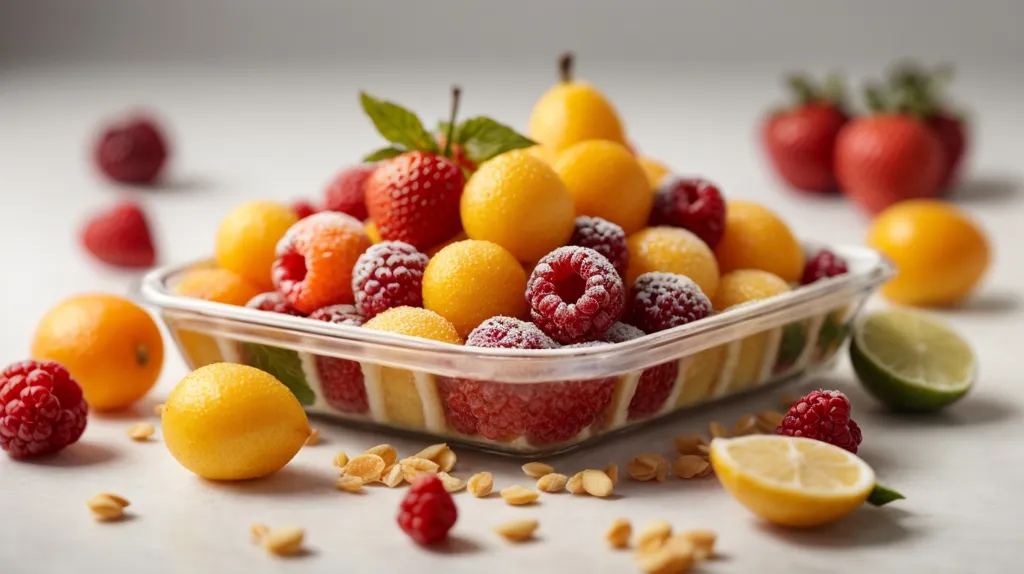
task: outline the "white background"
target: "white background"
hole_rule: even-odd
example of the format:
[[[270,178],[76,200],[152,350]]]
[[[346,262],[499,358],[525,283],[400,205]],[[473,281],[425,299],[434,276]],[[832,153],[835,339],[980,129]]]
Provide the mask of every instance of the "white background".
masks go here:
[[[848,391],[865,435],[862,453],[884,482],[906,493],[909,499],[883,510],[865,509],[833,527],[809,532],[789,532],[760,524],[709,481],[657,485],[622,482],[615,501],[546,495],[536,508],[525,509],[459,495],[458,540],[445,553],[416,549],[393,524],[399,492],[378,490],[356,497],[335,491],[330,461],[340,448],[354,453],[387,439],[408,454],[425,445],[313,422],[325,436],[323,445],[303,450],[287,469],[270,479],[238,486],[202,483],[175,464],[158,441],[135,445],[123,435],[127,426],[146,417],[186,370],[172,349],[157,390],[133,414],[93,418],[81,444],[48,463],[17,463],[0,459],[0,570],[5,574],[44,572],[355,572],[388,571],[508,572],[632,572],[631,557],[605,549],[600,536],[614,517],[717,529],[725,559],[701,567],[708,572],[1007,572],[1019,570],[1024,447],[1018,341],[1022,340],[1022,147],[1024,86],[1021,2],[896,1],[840,2],[581,2],[281,3],[69,1],[0,3],[0,263],[6,296],[0,299],[0,364],[24,358],[38,316],[63,297],[89,289],[125,293],[133,277],[94,266],[77,247],[77,231],[88,213],[126,195],[141,201],[150,213],[163,264],[209,255],[217,221],[242,199],[315,197],[332,173],[381,143],[355,103],[358,89],[405,103],[433,121],[443,116],[451,83],[463,85],[465,114],[486,113],[523,128],[532,103],[554,79],[553,58],[566,46],[580,53],[579,75],[596,83],[615,101],[638,148],[684,172],[710,176],[731,197],[756,198],[785,215],[801,236],[832,242],[860,243],[868,221],[843,201],[793,195],[767,173],[754,133],[763,110],[780,99],[779,73],[808,64],[815,73],[841,66],[855,83],[903,54],[960,64],[954,95],[972,111],[973,155],[957,201],[983,223],[995,248],[995,262],[980,293],[962,309],[941,312],[976,345],[983,373],[975,392],[943,415],[902,418],[882,411],[858,388],[845,362],[831,375],[807,383]],[[158,110],[174,137],[174,157],[166,186],[154,191],[131,190],[105,182],[91,168],[87,148],[102,119],[134,105]],[[771,392],[554,461],[563,473],[618,462],[644,451],[671,452],[669,436],[776,406]],[[283,564],[248,544],[247,526],[255,521],[306,526],[312,555]],[[133,520],[111,525],[94,524],[83,504],[90,495],[109,489],[132,499]],[[501,486],[528,484],[513,462],[460,450],[460,476],[491,469]],[[489,530],[505,518],[530,515],[541,519],[540,541],[511,548]]]

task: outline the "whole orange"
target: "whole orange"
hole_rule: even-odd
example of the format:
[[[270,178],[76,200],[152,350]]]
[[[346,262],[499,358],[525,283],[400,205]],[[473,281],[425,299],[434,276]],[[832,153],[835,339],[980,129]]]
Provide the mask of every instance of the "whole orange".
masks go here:
[[[897,275],[881,288],[882,295],[896,303],[918,306],[939,306],[955,304],[966,298],[979,283],[989,265],[991,256],[989,243],[979,225],[965,213],[949,203],[938,200],[922,199],[901,202],[886,209],[874,220],[868,232],[867,243],[888,257],[897,267]]]
[[[248,282],[241,276],[229,270],[216,268],[193,268],[184,273],[173,289],[176,293],[184,296],[202,299],[209,301],[239,306],[243,306],[251,299],[262,292],[260,288]]]
[[[726,205],[726,224],[723,236],[714,251],[722,274],[739,269],[760,269],[776,275],[788,282],[795,282],[800,279],[804,264],[804,255],[800,244],[785,222],[772,211],[756,202],[741,200],[729,200]]]
[[[629,255],[626,282],[627,287],[632,285],[636,278],[645,273],[657,271],[684,275],[695,281],[708,298],[714,298],[719,285],[720,273],[714,254],[704,241],[688,230],[676,227],[658,226],[644,229],[626,238]]]
[[[56,361],[65,366],[82,387],[85,398],[92,409],[103,411],[128,407],[146,394],[156,382],[162,369],[164,350],[160,331],[148,313],[127,299],[113,295],[99,294],[85,294],[66,299],[49,310],[39,322],[33,339],[31,354],[34,359]]]
[[[555,169],[572,196],[577,215],[584,215],[600,217],[621,226],[627,235],[637,232],[647,224],[654,197],[648,177],[634,155],[622,144],[601,140],[591,140],[578,143],[559,154]]]
[[[271,267],[276,258],[275,249],[278,242],[289,228],[298,221],[296,214],[287,205],[270,201],[250,201],[237,206],[221,221],[216,234],[215,255],[219,266],[239,274],[249,282],[265,290],[272,290]]]

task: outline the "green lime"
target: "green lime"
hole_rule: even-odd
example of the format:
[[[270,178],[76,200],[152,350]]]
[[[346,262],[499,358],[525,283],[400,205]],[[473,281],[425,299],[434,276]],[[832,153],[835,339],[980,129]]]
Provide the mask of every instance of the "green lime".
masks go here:
[[[886,405],[900,410],[933,411],[955,402],[968,392],[977,377],[978,367],[976,356],[968,343],[946,323],[923,313],[904,310],[888,310],[871,313],[856,328],[850,344],[850,357],[858,377],[867,390]]]

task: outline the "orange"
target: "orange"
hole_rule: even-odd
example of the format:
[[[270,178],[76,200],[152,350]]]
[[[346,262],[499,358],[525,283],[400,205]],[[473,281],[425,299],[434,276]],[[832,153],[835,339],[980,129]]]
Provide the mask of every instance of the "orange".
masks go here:
[[[637,232],[646,225],[653,201],[653,195],[647,176],[635,157],[622,144],[601,140],[592,140],[579,143],[560,153],[555,169],[572,195],[577,214],[600,217],[619,225],[627,235]]]
[[[468,239],[467,234],[463,231],[454,237],[442,243],[427,250],[425,253],[428,257],[432,257],[438,253],[442,249],[453,243],[461,241]]]
[[[462,345],[462,339],[451,322],[438,314],[427,309],[411,307],[396,307],[379,314],[364,324],[364,328],[416,337],[458,345]]]
[[[556,150],[548,146],[538,144],[525,149],[526,152],[543,161],[549,165],[553,166],[557,160],[558,154]]]
[[[725,273],[739,269],[761,269],[777,275],[787,282],[796,282],[800,279],[804,264],[804,254],[801,246],[786,224],[774,212],[755,202],[740,200],[726,201],[726,222],[724,234],[715,251],[721,271]]]
[[[737,305],[770,297],[786,292],[790,290],[789,284],[776,275],[765,271],[753,269],[734,270],[721,276],[718,289],[713,300],[714,309],[719,312]]]
[[[103,411],[125,408],[142,398],[155,384],[161,372],[164,352],[162,337],[158,327],[148,313],[130,301],[118,296],[102,294],[85,294],[66,299],[48,311],[39,322],[33,339],[31,354],[34,359],[56,361],[65,366],[82,387],[85,398],[92,409]]]
[[[954,206],[943,201],[922,199],[901,202],[880,213],[869,228],[867,243],[891,259],[897,268],[896,276],[880,288],[882,295],[896,303],[918,306],[939,306],[955,304],[963,300],[976,288],[988,267],[991,259],[990,245],[980,226],[965,213]]]
[[[666,175],[670,174],[671,170],[668,166],[661,162],[650,158],[641,156],[637,159],[648,179],[651,188],[655,189]]]
[[[245,280],[241,275],[225,269],[209,268],[195,268],[185,272],[174,288],[175,292],[181,295],[232,305],[243,306],[251,299],[263,291],[257,286]]]
[[[430,261],[423,275],[423,295],[424,307],[436,312],[453,323],[460,335],[464,337],[486,319],[499,315],[522,318],[528,310],[525,296],[527,276],[523,268],[512,254],[497,244],[478,240],[466,240],[449,245],[436,254]]]
[[[493,242],[508,250],[516,259],[526,262],[534,262],[569,240],[573,232],[575,215],[572,195],[549,165],[523,150],[515,150],[498,156],[484,163],[468,180],[461,197],[460,210],[464,229],[469,238]]]
[[[268,201],[250,201],[237,206],[222,220],[216,234],[215,256],[219,266],[237,273],[248,281],[264,290],[272,290],[271,267],[276,258],[275,251],[278,242],[289,228],[299,220],[293,210],[284,204]]]
[[[629,264],[627,270],[627,286],[631,285],[640,274],[657,271],[686,275],[699,285],[704,293],[710,298],[714,297],[719,285],[719,269],[713,253],[701,239],[688,230],[674,227],[651,227],[627,237],[627,245],[629,256]]]

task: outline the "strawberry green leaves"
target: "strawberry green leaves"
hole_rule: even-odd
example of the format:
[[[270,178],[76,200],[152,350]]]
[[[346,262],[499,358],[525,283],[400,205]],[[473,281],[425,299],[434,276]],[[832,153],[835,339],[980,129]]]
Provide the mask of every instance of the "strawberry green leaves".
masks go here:
[[[360,94],[360,99],[363,110],[368,115],[380,134],[388,141],[396,145],[395,149],[400,149],[404,151],[421,150],[435,153],[439,152],[436,140],[425,128],[417,115],[399,105],[373,97],[364,92]],[[382,153],[382,149],[372,155]]]
[[[468,119],[458,125],[455,132],[454,143],[459,143],[464,147],[467,157],[477,165],[500,154],[517,149],[528,148],[537,143],[516,132],[511,128],[492,119],[480,116]]]
[[[896,491],[876,483],[866,502],[876,507],[885,505],[898,500],[905,499],[905,496]]]

